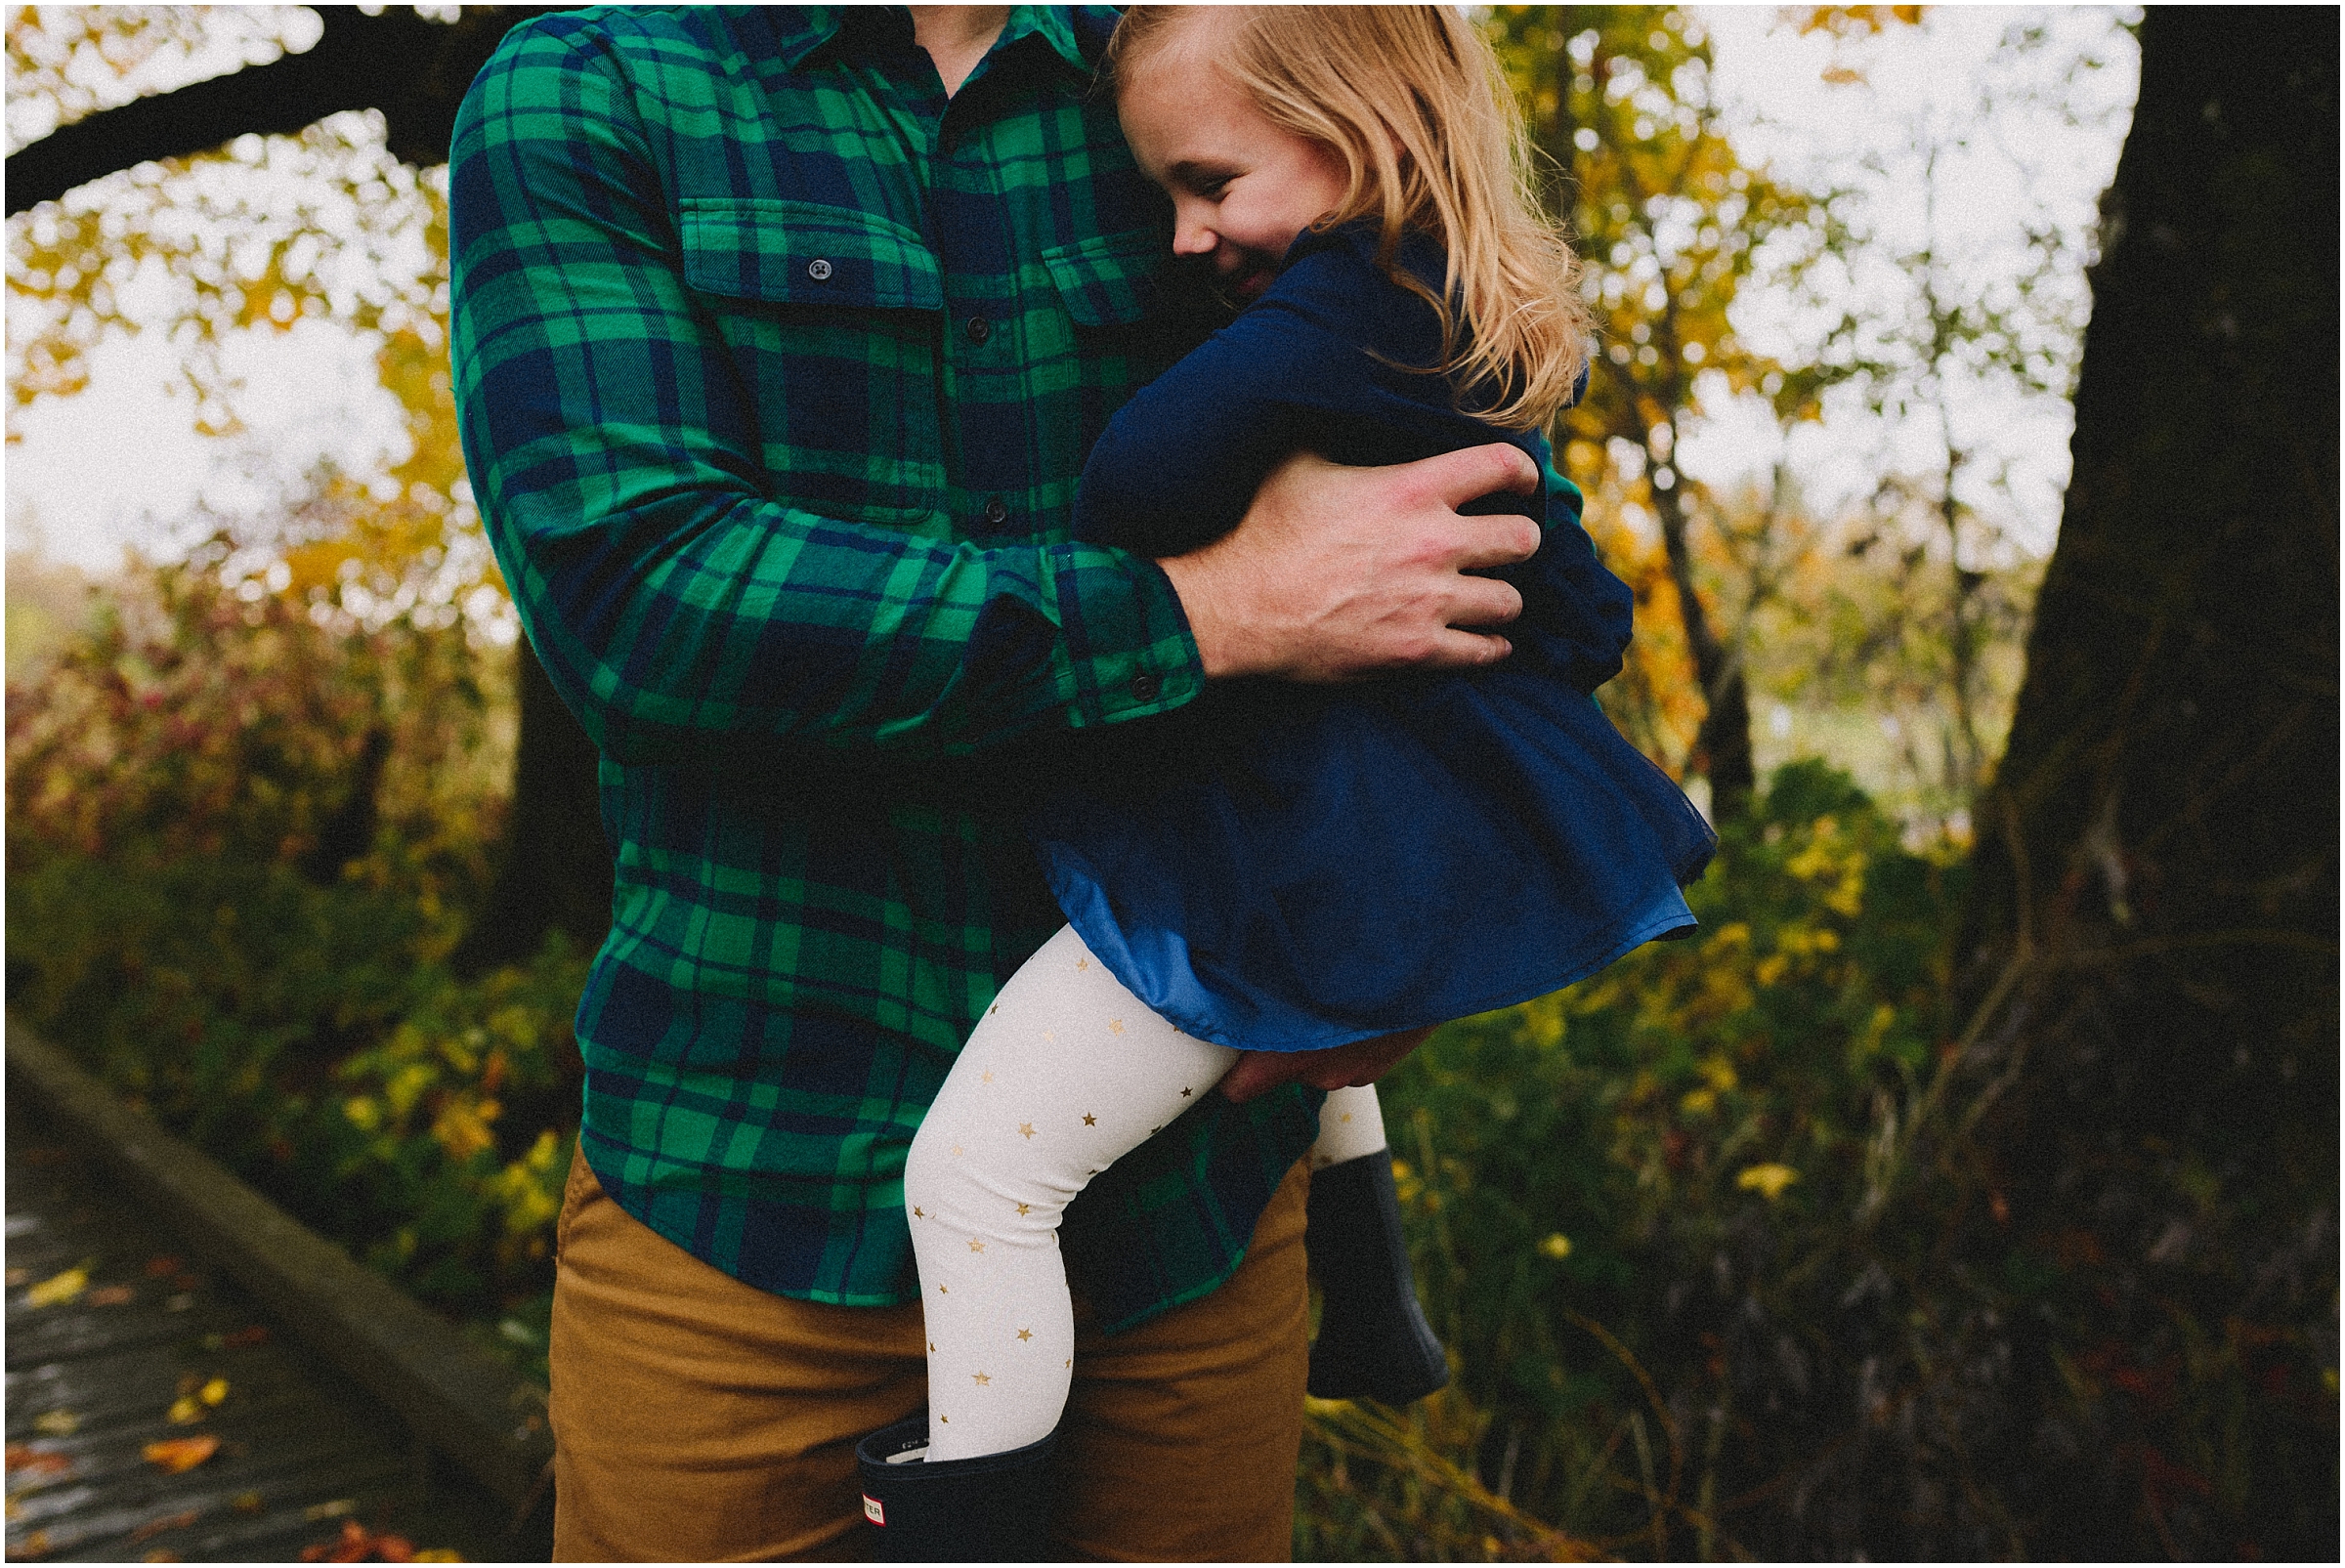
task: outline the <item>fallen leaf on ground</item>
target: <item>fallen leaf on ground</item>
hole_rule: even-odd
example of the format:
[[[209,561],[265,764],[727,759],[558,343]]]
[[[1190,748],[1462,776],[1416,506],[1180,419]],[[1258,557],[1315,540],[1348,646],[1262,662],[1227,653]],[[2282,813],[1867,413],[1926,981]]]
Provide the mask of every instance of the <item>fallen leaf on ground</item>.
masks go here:
[[[189,1509],[176,1514],[156,1519],[140,1526],[131,1532],[130,1541],[135,1545],[171,1530],[190,1527],[198,1522],[201,1516],[201,1509]]]
[[[418,1562],[462,1562],[467,1560],[455,1548],[444,1547],[435,1547],[417,1551],[412,1560]]]
[[[135,1299],[135,1290],[126,1286],[107,1286],[90,1292],[86,1303],[93,1306],[107,1306],[127,1304]]]
[[[5,1285],[11,1289],[28,1282],[32,1273],[28,1268],[12,1267],[5,1270]]]
[[[231,1505],[237,1512],[247,1514],[258,1514],[264,1511],[265,1505],[262,1496],[255,1490],[236,1495],[232,1501]]]
[[[267,1341],[271,1337],[268,1326],[256,1324],[222,1335],[222,1345],[227,1348],[244,1348],[258,1345]]]
[[[61,1409],[46,1412],[35,1418],[33,1424],[35,1429],[47,1435],[63,1437],[72,1435],[78,1428],[80,1421],[78,1415],[70,1411]]]
[[[185,1560],[167,1549],[156,1549],[146,1554],[141,1561],[148,1563],[161,1563],[176,1562]]]
[[[181,1271],[183,1264],[179,1257],[167,1255],[158,1255],[149,1258],[144,1267],[148,1276],[159,1278],[175,1274]]]
[[[204,1405],[216,1408],[224,1402],[230,1391],[230,1382],[225,1378],[215,1377],[205,1381],[197,1392],[197,1396]]]
[[[171,1473],[185,1472],[209,1460],[220,1448],[220,1439],[212,1434],[192,1437],[164,1440],[145,1445],[141,1452],[147,1461]]]
[[[202,1420],[207,1413],[206,1408],[192,1395],[183,1395],[174,1401],[167,1411],[167,1420],[175,1424],[192,1424]]]
[[[41,1308],[69,1302],[79,1296],[86,1288],[89,1276],[86,1268],[76,1266],[29,1288],[23,1304],[29,1308]]]
[[[44,1530],[35,1532],[8,1547],[8,1555],[15,1559],[28,1559],[46,1556],[52,1548],[51,1539],[48,1533]]]
[[[27,1443],[8,1443],[6,1447],[5,1466],[8,1473],[30,1471],[39,1476],[56,1476],[70,1473],[74,1462],[68,1456],[37,1448]]]
[[[306,1547],[300,1554],[304,1562],[354,1562],[371,1560],[406,1563],[417,1559],[414,1547],[406,1538],[391,1533],[376,1534],[368,1532],[356,1521],[345,1519],[338,1539]]]
[[[308,1523],[342,1516],[355,1511],[356,1502],[351,1500],[335,1500],[311,1505],[304,1509],[303,1517]]]

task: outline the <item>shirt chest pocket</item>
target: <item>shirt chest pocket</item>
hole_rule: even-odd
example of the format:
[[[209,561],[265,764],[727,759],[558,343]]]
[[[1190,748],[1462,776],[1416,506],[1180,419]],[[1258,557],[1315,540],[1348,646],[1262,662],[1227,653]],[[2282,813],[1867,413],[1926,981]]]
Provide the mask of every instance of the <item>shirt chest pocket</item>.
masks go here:
[[[881,215],[811,202],[747,198],[685,198],[678,212],[684,281],[703,298],[726,346],[774,496],[824,515],[925,530],[939,525],[946,490],[937,347],[944,294],[941,267],[917,232]]]
[[[1061,417],[1039,424],[1032,437],[1040,464],[1046,473],[1075,476],[1109,417],[1132,390],[1161,373],[1187,345],[1161,315],[1160,285],[1166,252],[1164,235],[1147,229],[1084,238],[1044,248],[1039,257],[1058,309],[1032,312],[1026,341],[1041,384],[1064,391],[1058,402]]]
[[[1153,231],[1136,231],[1077,241],[1045,249],[1042,260],[1073,323],[1081,329],[1133,325],[1147,317],[1163,259],[1163,238]]]

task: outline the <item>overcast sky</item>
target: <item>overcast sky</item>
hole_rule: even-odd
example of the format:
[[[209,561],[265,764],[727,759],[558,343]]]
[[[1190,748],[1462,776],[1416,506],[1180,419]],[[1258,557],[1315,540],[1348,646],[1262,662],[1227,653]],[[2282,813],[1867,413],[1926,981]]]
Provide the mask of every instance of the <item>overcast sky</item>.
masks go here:
[[[2057,37],[2042,59],[2066,59],[2082,42],[2110,40],[2110,12],[1933,8],[1925,24],[1853,44],[1792,34],[1764,7],[1702,9],[1716,41],[1719,85],[1733,110],[1746,160],[1770,162],[1778,176],[1816,187],[1858,180],[1865,151],[1895,149],[1915,115],[1958,120],[1991,68],[1998,43],[2019,20],[2045,20]],[[229,510],[258,494],[236,476],[238,453],[193,430],[194,402],[175,382],[174,359],[160,333],[100,347],[86,391],[18,411],[5,468],[9,544],[99,572],[119,566],[125,546],[168,550],[167,525],[203,493]],[[2113,66],[2094,74],[2074,97],[2098,121],[2072,130],[2049,115],[2014,107],[1948,175],[1946,207],[1988,264],[2024,212],[2039,210],[2082,233],[2114,166],[2134,87],[2131,44],[2117,37]],[[231,349],[229,361],[246,383],[236,406],[257,445],[288,473],[323,456],[364,472],[402,439],[392,402],[375,384],[367,348],[323,323],[305,322],[289,334],[259,333]],[[1985,498],[2027,550],[2049,551],[2067,474],[2068,408],[2056,400],[1973,397],[1963,406],[1972,437],[2011,463],[2008,493]],[[1790,450],[1812,497],[1823,502],[1869,491],[1885,465],[1927,466],[1929,444],[1837,406],[1823,428],[1802,431]],[[1682,461],[1689,473],[1717,484],[1770,463],[1778,448],[1772,423],[1748,410],[1722,409],[1706,430],[1688,431]],[[1770,353],[1797,352],[1797,318],[1756,296],[1739,318],[1746,334]],[[1910,182],[1889,181],[1871,216],[1885,233],[1909,238],[1920,209]],[[1863,82],[1830,85],[1823,75],[1834,64],[1861,71]]]

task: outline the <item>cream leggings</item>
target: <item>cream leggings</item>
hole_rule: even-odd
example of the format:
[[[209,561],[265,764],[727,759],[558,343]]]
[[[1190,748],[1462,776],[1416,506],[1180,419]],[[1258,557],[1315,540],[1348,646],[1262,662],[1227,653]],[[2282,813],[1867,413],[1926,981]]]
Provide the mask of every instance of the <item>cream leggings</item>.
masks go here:
[[[1185,1036],[1134,998],[1067,927],[1052,938],[1010,978],[961,1051],[913,1142],[906,1170],[905,1197],[921,1283],[929,1368],[931,1462],[969,1458],[1024,1447],[1058,1425],[1073,1375],[1074,1335],[1070,1298],[1056,1239],[1062,1210],[1089,1180],[1209,1092],[1236,1060],[1237,1051]],[[1386,1141],[1373,1088],[1331,1092],[1312,1158],[1315,1167],[1375,1152]]]

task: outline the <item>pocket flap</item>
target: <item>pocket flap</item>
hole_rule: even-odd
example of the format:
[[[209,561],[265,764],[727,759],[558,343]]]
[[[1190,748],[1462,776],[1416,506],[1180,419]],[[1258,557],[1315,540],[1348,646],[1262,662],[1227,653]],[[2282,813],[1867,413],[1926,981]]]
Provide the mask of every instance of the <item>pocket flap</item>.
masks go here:
[[[916,232],[885,217],[849,208],[789,200],[753,198],[686,198],[680,206],[680,233],[686,280],[694,287],[716,295],[783,303],[928,310],[943,306],[941,272],[935,257]]]
[[[1073,320],[1080,326],[1099,326],[1139,321],[1147,312],[1164,259],[1163,237],[1152,229],[1098,236],[1045,250],[1042,258]]]

